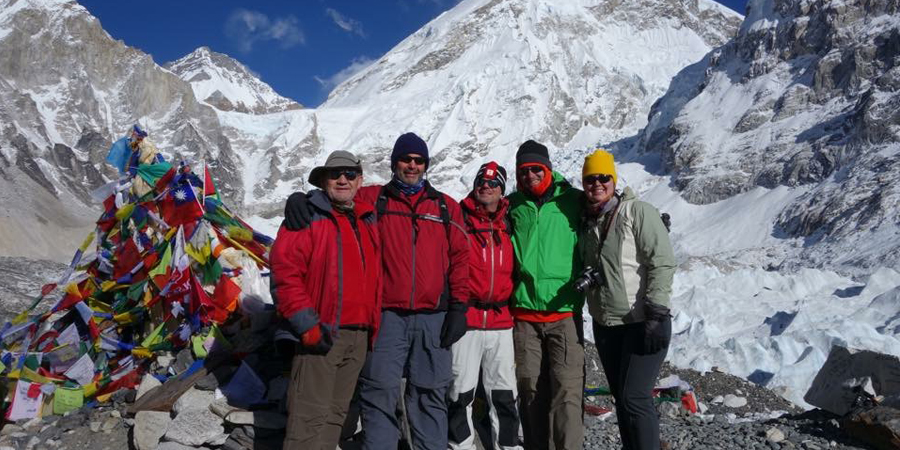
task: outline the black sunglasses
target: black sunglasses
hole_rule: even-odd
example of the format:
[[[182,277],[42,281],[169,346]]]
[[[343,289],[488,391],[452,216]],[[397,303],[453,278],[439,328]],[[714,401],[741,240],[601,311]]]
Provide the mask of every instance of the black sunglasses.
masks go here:
[[[405,155],[398,158],[398,161],[408,164],[414,161],[418,165],[424,165],[426,162],[426,158],[419,156],[414,157],[409,155]]]
[[[488,185],[487,186],[487,187],[492,188],[496,188],[500,186],[501,184],[500,180],[495,179],[491,179],[493,180],[481,180],[479,184],[478,182],[478,186]]]
[[[523,176],[530,172],[534,174],[542,173],[544,171],[543,167],[539,166],[527,166],[529,167],[524,167],[517,169],[517,172],[519,176]]]
[[[607,183],[613,179],[612,175],[604,174],[593,174],[595,175],[590,175],[583,177],[583,184],[588,185],[593,184],[598,181],[601,183]]]
[[[361,171],[356,169],[335,169],[328,172],[328,177],[333,180],[337,180],[343,175],[348,181],[352,181],[361,175]]]

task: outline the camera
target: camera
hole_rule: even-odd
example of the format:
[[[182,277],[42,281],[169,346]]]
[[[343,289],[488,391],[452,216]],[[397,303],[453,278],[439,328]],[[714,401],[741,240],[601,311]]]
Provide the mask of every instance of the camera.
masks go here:
[[[599,268],[588,266],[582,272],[573,282],[573,286],[575,290],[581,293],[584,293],[600,285],[603,281],[603,275]]]

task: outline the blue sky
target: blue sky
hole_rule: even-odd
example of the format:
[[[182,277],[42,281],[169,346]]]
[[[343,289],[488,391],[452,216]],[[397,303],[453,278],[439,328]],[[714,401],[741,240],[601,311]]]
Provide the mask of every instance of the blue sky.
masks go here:
[[[275,0],[256,2],[232,0],[158,0],[135,6],[134,2],[99,0],[78,0],[96,17],[113,37],[152,55],[157,63],[162,64],[179,58],[204,45],[215,51],[227,54],[246,65],[279,93],[310,107],[320,104],[335,85],[360,68],[381,56],[406,37],[455,4],[459,0]],[[719,2],[743,14],[746,0],[723,0]]]

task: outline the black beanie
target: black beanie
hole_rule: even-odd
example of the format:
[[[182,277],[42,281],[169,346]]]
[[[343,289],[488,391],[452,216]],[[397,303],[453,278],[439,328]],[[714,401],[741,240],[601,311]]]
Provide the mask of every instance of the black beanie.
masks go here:
[[[552,164],[549,158],[548,147],[529,139],[520,146],[516,154],[516,164],[517,168],[524,164],[537,163],[544,165],[549,169],[552,170]]]
[[[411,131],[400,136],[396,141],[393,148],[390,159],[391,165],[391,170],[395,169],[398,159],[402,156],[410,154],[418,154],[426,159],[425,167],[428,168],[429,162],[429,155],[427,145],[424,140]]]

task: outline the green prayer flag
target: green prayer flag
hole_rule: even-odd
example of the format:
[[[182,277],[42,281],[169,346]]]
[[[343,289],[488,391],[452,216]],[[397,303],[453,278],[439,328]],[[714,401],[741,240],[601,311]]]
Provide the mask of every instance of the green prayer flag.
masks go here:
[[[162,257],[157,263],[155,267],[150,270],[149,275],[152,278],[161,275],[165,275],[169,266],[171,265],[172,254],[171,250],[171,246],[166,246],[165,252],[164,252]]]
[[[147,183],[152,186],[173,167],[169,162],[158,162],[153,164],[139,164],[137,168],[137,174]]]
[[[207,263],[201,267],[202,271],[202,284],[207,285],[216,285],[221,276],[223,271],[217,259],[213,258],[210,258]]]
[[[147,278],[141,281],[130,286],[127,291],[127,298],[132,301],[136,301],[140,299],[143,295],[144,287],[147,282]]]

